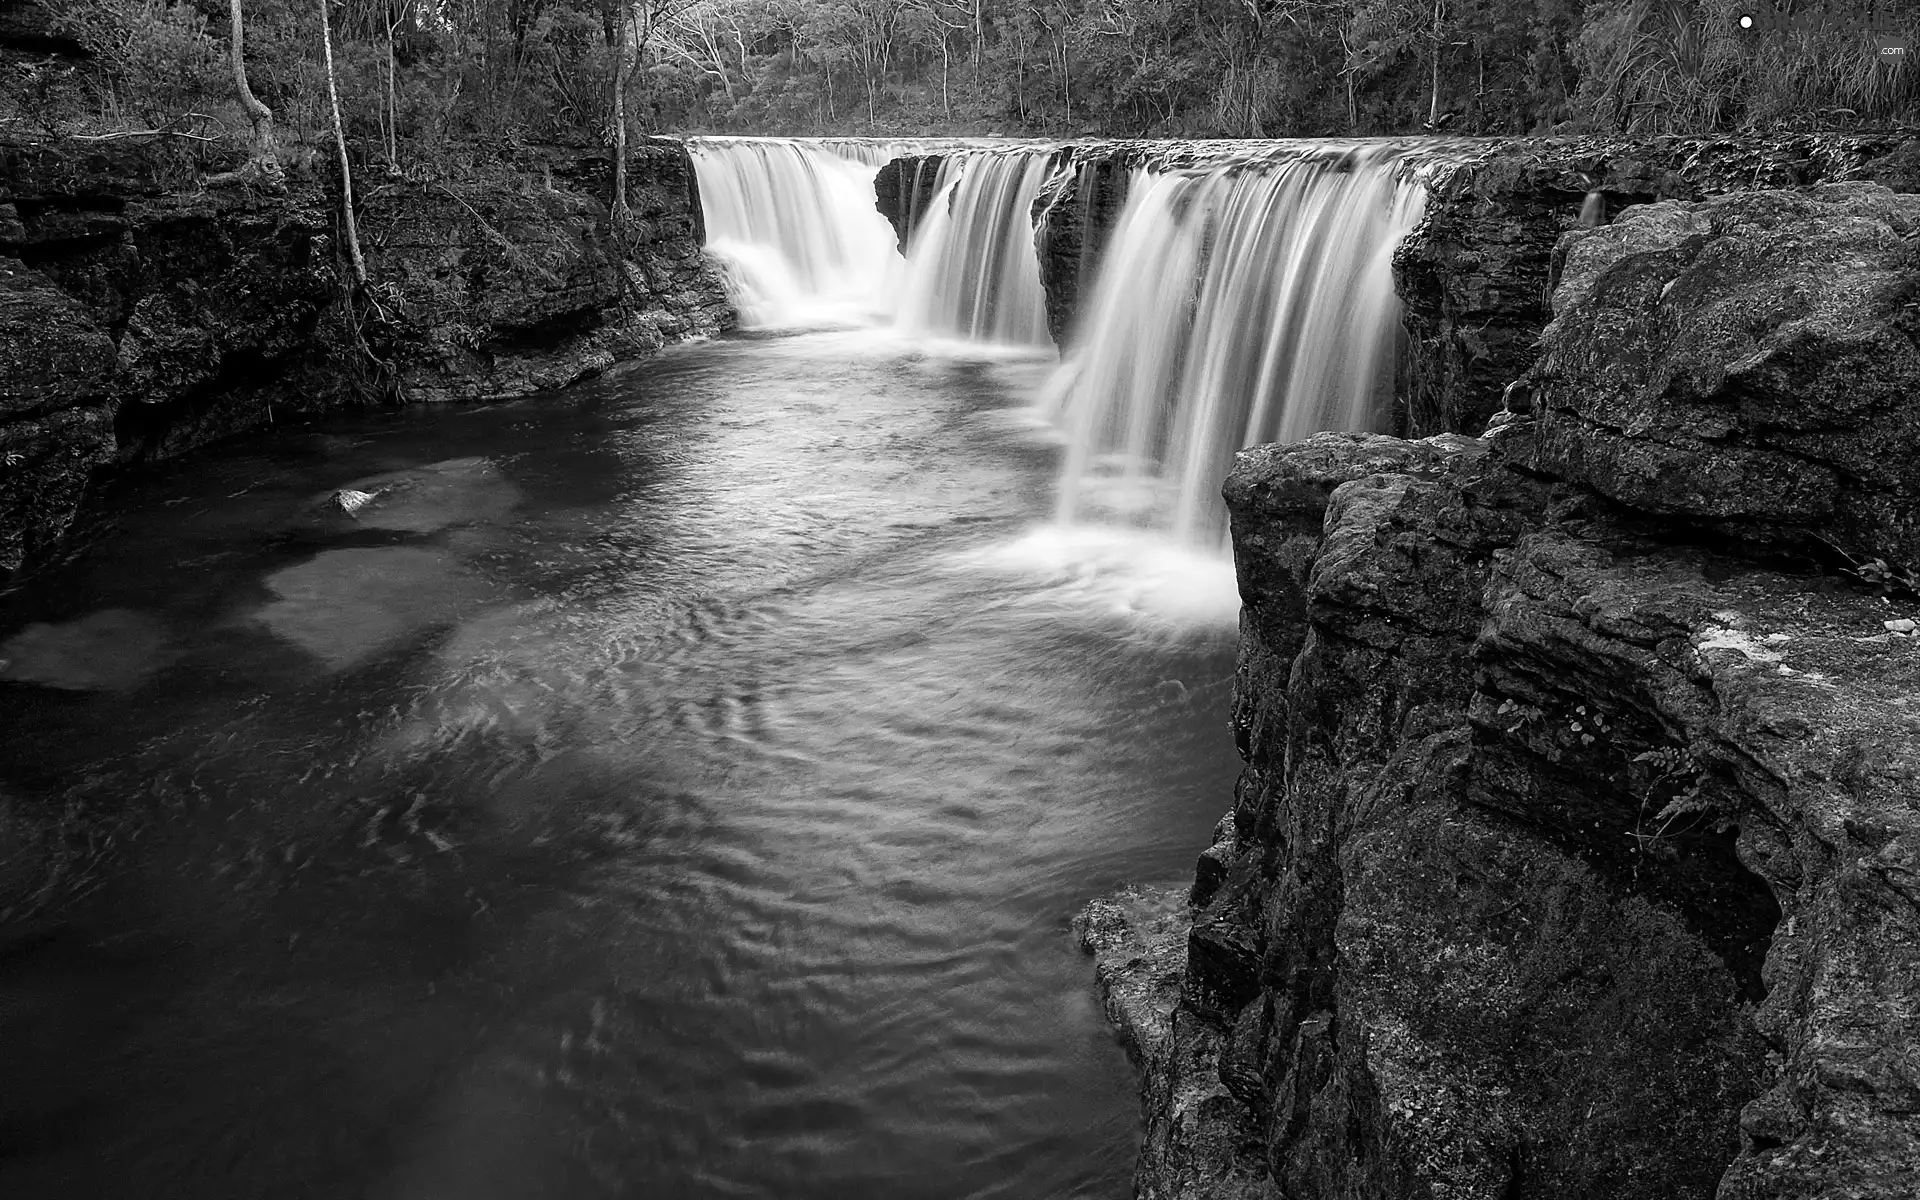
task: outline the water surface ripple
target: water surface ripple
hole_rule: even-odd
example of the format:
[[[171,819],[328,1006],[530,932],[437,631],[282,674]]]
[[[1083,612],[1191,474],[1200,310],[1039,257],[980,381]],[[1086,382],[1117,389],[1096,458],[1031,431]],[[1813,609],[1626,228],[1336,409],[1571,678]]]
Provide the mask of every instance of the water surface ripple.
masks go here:
[[[0,784],[16,803],[70,810],[82,832],[130,811],[60,927],[0,954],[0,1195],[29,1197],[368,1197],[403,1200],[558,1197],[1013,1198],[1126,1196],[1136,1131],[1132,1081],[1066,926],[1079,904],[1126,880],[1182,877],[1231,793],[1232,579],[1223,567],[1114,537],[1046,529],[1056,452],[1023,413],[1047,364],[1012,357],[936,358],[870,334],[831,333],[685,347],[619,379],[497,408],[345,418],[215,453],[116,496],[113,528],[80,564],[0,601]],[[353,517],[323,505],[342,486],[375,496]]]

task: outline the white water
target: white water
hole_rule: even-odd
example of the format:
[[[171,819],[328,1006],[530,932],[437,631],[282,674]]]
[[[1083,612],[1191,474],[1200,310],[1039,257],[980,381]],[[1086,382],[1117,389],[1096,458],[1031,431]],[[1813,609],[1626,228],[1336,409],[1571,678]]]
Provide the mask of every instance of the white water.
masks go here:
[[[1050,345],[1032,221],[1034,202],[1049,173],[1050,150],[1026,147],[1020,150],[950,154],[941,165],[930,204],[913,235],[896,325],[907,336],[958,337],[972,342],[1040,346]]]
[[[873,180],[879,165],[832,144],[783,139],[726,139],[692,139],[688,144],[698,178],[708,234],[707,249],[721,265],[743,326],[764,328],[871,323],[884,317],[900,266],[893,230],[874,205]]]
[[[1198,165],[1137,172],[1100,267],[1082,288],[1074,348],[1046,388],[1042,404],[1066,444],[1057,508],[1059,523],[1150,530],[1198,551],[1220,553],[1227,528],[1219,490],[1237,449],[1261,443],[1297,441],[1318,431],[1386,428],[1399,334],[1399,308],[1391,277],[1391,253],[1422,213],[1425,192],[1400,145],[1285,143],[1242,146]],[[691,141],[714,256],[724,265],[744,326],[785,327],[855,324],[886,328],[919,343],[960,342],[1035,350],[1050,347],[1033,224],[1034,204],[1055,165],[1056,145],[717,138]],[[891,156],[930,152],[944,155],[935,189],[902,261],[892,227],[874,208],[873,176]]]
[[[1395,170],[1403,151],[1393,147],[1322,147],[1277,148],[1271,159],[1136,176],[1080,325],[1081,337],[1049,390],[1048,405],[1068,442],[1057,509],[1061,521],[1142,525],[1194,546],[1218,546],[1226,530],[1219,490],[1237,449],[1261,443],[1297,441],[1319,430],[1384,429],[1389,411],[1399,324],[1391,273],[1392,251],[1422,213],[1425,191],[1407,172]]]

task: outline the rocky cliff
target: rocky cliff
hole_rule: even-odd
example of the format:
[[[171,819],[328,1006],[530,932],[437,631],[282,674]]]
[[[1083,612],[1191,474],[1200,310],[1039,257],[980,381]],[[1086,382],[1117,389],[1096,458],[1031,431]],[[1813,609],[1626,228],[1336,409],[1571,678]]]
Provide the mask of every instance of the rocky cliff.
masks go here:
[[[1920,191],[1920,144],[1901,134],[1797,134],[1670,137],[1634,141],[1603,137],[1504,139],[1455,145],[1429,177],[1426,216],[1395,255],[1396,279],[1409,336],[1398,430],[1416,438],[1446,431],[1477,431],[1498,407],[1502,389],[1533,361],[1535,340],[1549,319],[1549,281],[1554,246],[1561,235],[1587,219],[1604,221],[1628,206],[1667,199],[1699,199],[1745,189],[1790,187],[1851,180],[1878,181],[1898,191]]]
[[[0,147],[0,359],[8,374],[0,392],[0,576],[52,552],[102,466],[176,456],[210,440],[286,417],[350,404],[508,397],[567,384],[675,340],[718,331],[732,320],[719,279],[707,264],[692,165],[679,143],[649,140],[635,150],[630,198],[636,221],[619,239],[607,227],[607,162],[590,152],[534,151],[452,175],[384,179],[364,170],[359,221],[372,285],[363,301],[349,303],[334,225],[337,202],[324,175],[295,173],[285,194],[199,187],[197,177],[234,164],[231,155],[184,163],[169,148],[129,144]]]
[[[609,237],[606,197],[612,189],[608,161],[599,154],[529,151],[481,176],[451,180],[397,180],[373,186],[366,194],[362,229],[372,274],[387,305],[375,317],[374,350],[393,363],[399,392],[405,399],[433,401],[484,399],[562,387],[618,363],[652,354],[666,344],[730,328],[733,318],[722,285],[703,254],[704,227],[692,164],[680,142],[654,138],[634,146],[629,166],[632,224],[622,238]]]
[[[1191,888],[1096,903],[1083,925],[1114,1017],[1142,1064],[1147,1127],[1137,1175],[1142,1197],[1555,1197],[1886,1198],[1920,1195],[1920,885],[1912,846],[1920,836],[1920,649],[1911,502],[1920,484],[1912,395],[1920,388],[1920,197],[1853,184],[1643,206],[1560,241],[1553,321],[1508,408],[1483,438],[1334,435],[1244,452],[1226,488],[1245,610],[1233,730],[1247,767]]]

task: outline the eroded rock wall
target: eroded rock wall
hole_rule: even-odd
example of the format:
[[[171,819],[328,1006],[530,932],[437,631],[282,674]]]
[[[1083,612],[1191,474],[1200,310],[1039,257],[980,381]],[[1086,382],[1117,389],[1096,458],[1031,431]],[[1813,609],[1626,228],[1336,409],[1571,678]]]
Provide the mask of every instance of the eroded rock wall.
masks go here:
[[[1916,335],[1903,313],[1916,198],[1851,185],[1639,209],[1613,227],[1572,235],[1537,386],[1483,438],[1334,435],[1244,452],[1226,488],[1245,612],[1233,731],[1247,767],[1188,893],[1097,903],[1084,924],[1112,1010],[1143,1065],[1142,1197],[1570,1197],[1871,1198],[1920,1195],[1920,894],[1912,846],[1920,836],[1920,643],[1901,626],[1920,601],[1786,555],[1796,540],[1847,524],[1813,509],[1772,512],[1752,527],[1692,502],[1759,427],[1777,434],[1768,388],[1738,384],[1745,371],[1794,391],[1836,476],[1831,503],[1897,513],[1920,480],[1920,459],[1847,434],[1912,379]],[[1855,335],[1880,339],[1873,366],[1829,349]],[[1663,480],[1672,500],[1618,486],[1621,478]],[[1754,297],[1737,329],[1719,319],[1738,295]],[[1848,529],[1904,528],[1894,518],[1862,517]],[[1630,420],[1606,418],[1630,393],[1641,406]],[[1862,533],[1859,554],[1899,545]]]
[[[633,222],[620,239],[611,235],[607,216],[608,164],[594,153],[536,150],[453,177],[389,179],[361,170],[360,229],[372,283],[366,299],[349,304],[334,224],[337,201],[325,177],[296,171],[284,194],[197,186],[199,175],[236,165],[232,154],[185,163],[167,148],[129,144],[0,147],[0,361],[10,377],[0,391],[0,578],[51,552],[71,523],[90,481],[101,467],[173,457],[218,438],[287,417],[355,404],[511,397],[565,385],[678,340],[716,332],[733,322],[721,282],[702,254],[704,235],[691,163],[678,142],[649,139],[636,147],[630,169]]]
[[[1104,255],[1124,207],[1132,175],[1132,154],[1095,147],[1079,147],[1062,154],[1048,183],[1035,205],[1036,248],[1046,303],[1049,330],[1055,343],[1063,349],[1073,343],[1076,321],[1090,301],[1095,270]]]
[[[105,464],[176,452],[229,431],[269,420],[274,389],[262,386],[319,354],[317,330],[337,296],[325,197],[313,186],[270,198],[242,190],[188,191],[195,167],[218,169],[231,161],[185,162],[160,148],[107,142],[91,148],[0,147],[0,264],[8,297],[0,341],[14,384],[0,420],[6,458],[0,466],[0,576],[52,550],[69,524],[94,472]],[[299,403],[337,403],[343,388],[335,381]]]
[[[1064,350],[1072,343],[1074,323],[1090,291],[1093,275],[1122,212],[1133,169],[1142,162],[1178,159],[1184,151],[1178,143],[1090,142],[1053,147],[1036,145],[1035,152],[1051,154],[1051,169],[1032,211],[1034,242],[1045,299],[1049,331],[1055,344]],[[876,207],[894,227],[902,254],[935,199],[940,172],[948,157],[939,153],[898,156],[882,166],[875,179]]]
[[[897,157],[884,164],[875,176],[876,207],[895,229],[899,252],[905,254],[934,197],[945,156],[937,154],[916,154]]]
[[[663,345],[728,329],[734,321],[722,284],[703,253],[704,230],[691,163],[679,141],[652,138],[635,146],[629,168],[632,223],[622,238],[611,237],[605,198],[612,188],[606,160],[598,154],[537,153],[469,179],[391,181],[370,188],[365,195],[362,235],[387,320],[371,328],[374,349],[394,364],[401,398],[422,401],[489,399],[566,386],[613,365],[656,353]]]
[[[1611,220],[1630,205],[1667,200],[1693,200],[1737,191],[1855,180],[1878,182],[1901,192],[1920,191],[1920,147],[1907,135],[1803,134],[1771,136],[1668,137],[1631,141],[1615,138],[1500,139],[1456,145],[1430,177],[1426,217],[1395,255],[1396,282],[1409,335],[1399,430],[1417,438],[1443,432],[1477,433],[1498,407],[1503,388],[1533,362],[1536,340],[1549,320],[1554,246],[1562,234],[1579,226],[1589,195],[1595,195],[1600,220]]]

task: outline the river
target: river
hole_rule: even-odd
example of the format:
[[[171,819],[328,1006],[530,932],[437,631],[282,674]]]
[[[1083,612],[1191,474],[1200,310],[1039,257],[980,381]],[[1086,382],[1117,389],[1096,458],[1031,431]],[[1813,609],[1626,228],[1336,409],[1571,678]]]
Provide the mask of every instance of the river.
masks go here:
[[[1227,726],[1236,604],[1230,566],[1129,533],[1052,526],[1060,448],[1034,407],[1053,354],[933,354],[877,331],[743,336],[675,350],[618,376],[549,396],[481,408],[356,415],[271,432],[127,485],[102,506],[109,525],[85,557],[0,600],[0,785],[70,816],[71,900],[0,956],[0,1196],[526,1200],[534,1197],[1115,1198],[1126,1196],[1138,1133],[1133,1080],[1068,925],[1084,902],[1125,882],[1184,879],[1230,797],[1237,764]],[[326,507],[347,486],[375,497],[352,517]]]

